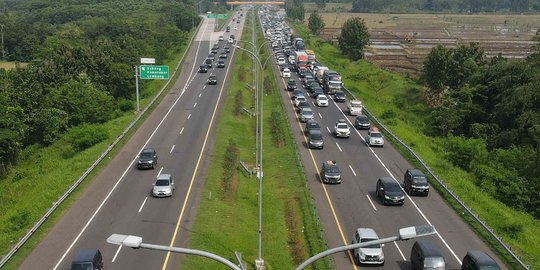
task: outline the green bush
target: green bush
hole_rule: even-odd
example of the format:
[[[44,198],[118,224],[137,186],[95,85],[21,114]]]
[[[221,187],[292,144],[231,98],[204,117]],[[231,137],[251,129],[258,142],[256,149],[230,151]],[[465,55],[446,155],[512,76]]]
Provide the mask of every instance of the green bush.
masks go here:
[[[73,128],[69,131],[68,140],[72,145],[73,149],[77,151],[81,151],[90,147],[102,141],[107,139],[109,135],[107,130],[103,127],[99,126],[87,125],[86,124]]]
[[[118,101],[118,109],[122,111],[123,112],[133,111],[135,109],[135,105],[133,101],[131,100],[125,99],[123,99]]]
[[[486,146],[485,140],[481,139],[474,139],[466,138],[459,136],[449,136],[445,146],[447,154],[446,155],[447,157],[454,165],[466,170],[471,170],[473,162],[479,162],[483,161],[487,158],[488,152]]]

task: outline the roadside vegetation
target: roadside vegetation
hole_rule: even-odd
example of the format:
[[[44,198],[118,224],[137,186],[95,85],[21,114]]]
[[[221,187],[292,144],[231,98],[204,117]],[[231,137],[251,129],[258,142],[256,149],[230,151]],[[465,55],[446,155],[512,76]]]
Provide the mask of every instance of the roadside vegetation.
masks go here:
[[[5,60],[0,69],[1,93],[0,102],[0,254],[7,254],[11,248],[46,211],[83,173],[135,118],[134,82],[132,65],[137,64],[141,56],[155,56],[157,63],[174,67],[181,57],[192,34],[191,27],[198,25],[198,18],[186,8],[184,13],[176,13],[176,21],[171,17],[163,16],[162,9],[176,10],[188,2],[170,5],[163,2],[132,2],[118,1],[77,3],[28,1],[4,2],[0,4],[4,11],[0,16],[0,22],[3,26]],[[10,260],[4,269],[16,269],[22,261],[84,188],[90,180],[86,180],[58,209]],[[141,81],[141,107],[145,107],[163,85],[164,81]],[[158,43],[162,31],[169,31],[171,40]],[[106,162],[97,167],[86,179],[91,179]],[[147,29],[138,25],[153,25],[159,20],[154,29]],[[108,156],[113,156],[130,134]],[[143,36],[139,31],[146,31]]]
[[[538,165],[540,158],[537,136],[539,114],[538,109],[538,91],[539,71],[538,58],[540,48],[536,47],[536,54],[526,61],[509,62],[501,58],[488,61],[474,45],[448,49],[437,48],[427,57],[424,81],[418,81],[387,72],[364,61],[351,61],[341,54],[337,48],[310,35],[305,25],[293,24],[307,42],[306,46],[315,51],[319,61],[342,74],[346,87],[362,100],[368,109],[376,116],[393,132],[414,150],[458,196],[524,260],[534,268],[540,266],[540,249],[536,244],[540,238],[537,192],[540,188]],[[471,225],[505,258],[512,268],[517,268],[498,246],[489,239],[478,225]],[[449,198],[458,213],[464,213]],[[471,219],[463,214],[465,220]]]
[[[219,117],[211,161],[194,224],[189,236],[188,247],[212,252],[236,262],[234,251],[240,252],[249,269],[254,269],[254,262],[258,255],[258,181],[256,175],[250,175],[240,166],[239,161],[244,161],[251,170],[255,159],[255,119],[244,111],[237,108],[241,103],[248,110],[254,111],[254,91],[251,87],[253,80],[251,69],[252,59],[248,53],[236,50],[235,61],[224,103]],[[292,135],[286,123],[278,87],[268,62],[264,75],[265,79],[264,116],[263,157],[263,199],[262,256],[268,269],[293,269],[308,257],[326,249],[309,191],[306,186],[301,164],[297,155]],[[192,256],[186,256],[180,269],[229,269],[213,261]],[[248,12],[242,40],[251,41],[250,15]],[[230,165],[231,155],[231,147],[234,143],[238,152],[237,164]],[[322,259],[312,269],[331,269],[330,262]],[[231,180],[223,179],[222,175],[233,175],[237,182],[234,189],[227,188]],[[258,44],[264,41],[259,28],[257,28]],[[262,49],[260,59],[266,59],[268,53]],[[252,48],[248,43],[238,42],[245,47]],[[275,136],[278,129],[282,136]]]

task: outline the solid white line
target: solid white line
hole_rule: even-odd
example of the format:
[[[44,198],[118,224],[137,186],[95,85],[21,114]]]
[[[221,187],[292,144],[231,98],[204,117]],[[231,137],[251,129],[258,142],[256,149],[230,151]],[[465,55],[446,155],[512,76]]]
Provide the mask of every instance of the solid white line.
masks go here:
[[[139,214],[142,210],[148,198],[149,197],[145,197],[145,198],[138,211]]]
[[[377,210],[374,204],[370,198],[370,197],[367,193],[366,196],[372,206],[375,211],[377,211]]]
[[[357,176],[351,165],[349,165],[349,167],[355,177]]]
[[[138,157],[136,153],[131,162],[103,200],[94,212],[85,225],[78,234],[66,250],[53,269],[54,270],[58,269],[59,266],[85,231],[104,205],[108,200],[117,187],[124,178],[127,173],[132,167]],[[182,97],[188,87],[185,85],[180,95],[171,106],[165,115],[148,138],[144,144],[137,153],[139,153],[145,148],[156,133],[172,110]],[[200,48],[201,42],[200,40],[195,55],[195,59],[197,58]],[[193,74],[196,65],[192,66],[191,74]],[[205,23],[207,22],[205,19]]]
[[[197,104],[196,102],[193,107],[194,109],[197,105]]]
[[[111,262],[112,262],[114,263],[123,245],[119,245],[119,246]]]
[[[179,134],[182,134],[184,130],[184,127],[182,127],[181,132],[180,130]]]
[[[401,256],[404,261],[407,261],[403,253],[395,241],[392,243],[394,243],[399,252]]]
[[[169,153],[170,155],[175,147],[175,145],[173,145]]]
[[[191,115],[190,113],[187,118],[188,119],[190,119]]]
[[[157,175],[156,176],[156,177],[160,175],[163,169],[163,167],[161,167]]]
[[[340,152],[343,152],[338,143],[337,142],[335,143],[338,148]]]
[[[323,119],[322,115],[319,113],[318,114],[321,119]]]

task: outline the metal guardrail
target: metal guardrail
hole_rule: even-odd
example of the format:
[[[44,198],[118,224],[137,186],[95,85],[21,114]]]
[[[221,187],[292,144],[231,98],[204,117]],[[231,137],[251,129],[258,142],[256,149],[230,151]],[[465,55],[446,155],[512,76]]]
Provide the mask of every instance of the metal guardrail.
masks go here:
[[[47,209],[46,213],[38,220],[9,252],[5,255],[4,255],[0,261],[0,268],[2,268],[9,260],[26,242],[39,228],[61,204],[80,184],[93,170],[112,150],[126,135],[161,95],[175,76],[184,60],[187,53],[204,20],[201,20],[201,22],[195,31],[188,44],[182,56],[169,79],[160,90],[141,112],[136,117],[113,142],[86,170],[64,193],[58,200],[52,203],[52,207]]]
[[[531,265],[526,265],[517,255],[513,253],[509,246],[506,245],[502,240],[502,238],[496,235],[493,229],[489,228],[486,224],[485,221],[481,220],[477,214],[473,213],[472,209],[470,208],[462,201],[459,198],[429,167],[412,149],[386,127],[372,114],[369,111],[365,106],[363,110],[365,114],[366,114],[377,123],[377,125],[381,128],[390,136],[409,152],[422,166],[429,174],[432,178],[436,180],[441,187],[475,220],[492,238],[498,242],[500,246],[504,248],[514,259],[518,263],[525,269],[531,269]],[[354,94],[343,85],[342,87],[349,95],[355,99],[357,99]]]

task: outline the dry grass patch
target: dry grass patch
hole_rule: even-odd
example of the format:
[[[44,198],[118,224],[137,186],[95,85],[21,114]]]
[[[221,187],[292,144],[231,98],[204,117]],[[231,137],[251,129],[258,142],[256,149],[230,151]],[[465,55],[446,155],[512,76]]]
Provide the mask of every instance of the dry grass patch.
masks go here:
[[[287,224],[288,232],[288,242],[290,251],[296,264],[300,264],[307,259],[307,252],[305,248],[306,244],[305,243],[304,232],[300,215],[298,198],[293,198],[285,201],[285,219]]]

